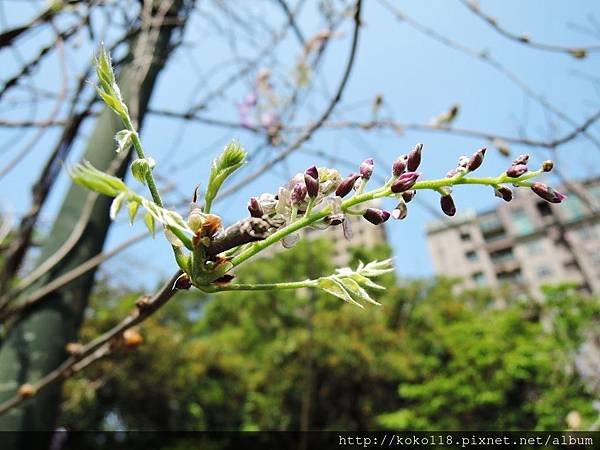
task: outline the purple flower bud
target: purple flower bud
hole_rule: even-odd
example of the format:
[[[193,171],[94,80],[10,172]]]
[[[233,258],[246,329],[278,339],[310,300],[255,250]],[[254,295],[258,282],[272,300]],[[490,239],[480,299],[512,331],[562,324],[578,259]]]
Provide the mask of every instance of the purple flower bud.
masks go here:
[[[461,168],[466,168],[470,160],[470,158],[466,156],[460,156],[458,162],[458,167]]]
[[[369,158],[367,159],[361,163],[359,170],[361,176],[365,181],[370,179],[372,175],[374,167],[374,162],[373,158]]]
[[[339,184],[335,192],[337,196],[342,197],[346,196],[352,189],[356,180],[361,176],[355,173],[352,173]]]
[[[291,195],[291,199],[292,205],[298,206],[299,204],[303,202],[305,198],[307,193],[307,189],[304,185],[300,183],[296,183],[293,188]]]
[[[513,162],[512,165],[515,166],[520,165],[526,165],[529,159],[529,155],[527,154],[521,154],[523,155],[519,155]]]
[[[375,225],[379,225],[383,223],[389,219],[390,213],[386,211],[376,208],[367,208],[363,215],[366,220]]]
[[[444,213],[449,216],[454,216],[456,212],[456,208],[453,199],[451,195],[447,195],[445,196],[441,196],[440,198],[440,202],[441,208]]]
[[[554,165],[553,161],[549,160],[547,160],[542,163],[542,170],[545,172],[549,172],[553,169]]]
[[[507,176],[511,177],[512,178],[517,178],[519,177],[528,171],[528,169],[526,165],[522,164],[517,164],[519,165],[514,165],[508,168],[506,172]]]
[[[309,197],[314,198],[318,196],[319,190],[319,176],[317,168],[313,165],[307,169],[304,174],[304,179],[307,191]]]
[[[392,171],[394,176],[397,177],[401,175],[405,172],[406,169],[407,155],[402,155],[395,160],[392,167]]]
[[[452,178],[458,174],[459,173],[459,169],[458,168],[454,168],[447,172],[446,177],[447,178]]]
[[[395,208],[392,212],[391,214],[394,219],[399,220],[406,218],[407,214],[407,207],[405,203],[401,201]]]
[[[263,215],[263,209],[260,203],[259,202],[257,197],[251,197],[248,202],[248,203],[247,207],[251,217],[261,218]]]
[[[480,167],[483,161],[485,155],[486,149],[485,147],[484,147],[475,152],[471,157],[466,167],[469,171],[473,171]]]
[[[415,183],[417,179],[421,174],[417,172],[407,172],[398,177],[398,178],[391,186],[391,192],[398,193],[406,191],[410,189]]]
[[[540,182],[536,182],[530,187],[534,192],[543,199],[551,203],[561,203],[567,196]]]
[[[502,186],[502,185],[495,188],[495,196],[501,198],[505,201],[507,202],[511,201],[513,197],[513,193],[511,189],[505,186]]]
[[[408,155],[407,164],[407,170],[410,172],[414,172],[419,167],[421,160],[421,152],[424,144],[418,143],[414,148]]]
[[[409,203],[414,197],[416,195],[416,191],[414,190],[409,190],[402,193],[402,197],[405,203]]]

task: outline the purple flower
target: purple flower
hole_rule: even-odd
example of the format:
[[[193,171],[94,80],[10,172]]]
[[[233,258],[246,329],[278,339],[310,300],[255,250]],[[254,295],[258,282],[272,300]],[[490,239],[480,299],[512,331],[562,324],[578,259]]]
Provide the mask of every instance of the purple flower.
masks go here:
[[[410,172],[414,172],[419,167],[421,160],[421,152],[424,144],[418,143],[414,148],[408,155],[407,164],[406,168]]]
[[[407,159],[407,155],[402,155],[395,160],[392,167],[392,172],[395,177],[397,177],[401,175],[405,172],[406,168]]]
[[[529,155],[527,154],[524,154],[520,155],[514,160],[512,164],[513,166],[522,165],[526,165],[529,159]]]
[[[507,176],[511,177],[512,178],[517,178],[519,177],[528,171],[528,169],[526,165],[522,164],[517,164],[519,165],[514,165],[508,168],[506,172]]]
[[[407,190],[409,191],[405,191],[402,193],[402,197],[405,203],[409,203],[414,197],[416,195],[416,191],[414,190]]]
[[[303,202],[305,198],[307,193],[307,189],[304,185],[300,183],[296,183],[293,188],[291,195],[291,199],[292,205],[297,206]]]
[[[261,218],[263,216],[264,212],[262,207],[257,197],[251,197],[248,202],[247,208],[248,208],[251,217]]]
[[[511,201],[513,197],[513,193],[511,189],[505,186],[502,186],[502,185],[495,188],[495,196],[501,198],[505,201],[507,202]]]
[[[360,164],[359,170],[361,177],[366,181],[370,179],[372,175],[374,167],[374,162],[373,158],[369,158],[364,161]]]
[[[534,192],[543,199],[551,203],[561,203],[567,196],[540,182],[536,182],[530,187]]]
[[[399,220],[406,218],[407,214],[407,207],[405,203],[404,202],[400,202],[392,211],[391,215],[394,219]]]
[[[390,213],[386,211],[376,208],[367,208],[363,215],[366,220],[375,225],[379,225],[383,223],[389,219]]]
[[[313,165],[307,169],[304,174],[304,179],[307,191],[309,197],[316,198],[319,192],[319,176],[317,168]]]
[[[440,202],[441,208],[444,213],[449,216],[454,216],[456,212],[456,208],[453,199],[451,195],[440,196]]]
[[[421,173],[415,172],[407,172],[398,177],[398,178],[391,186],[391,192],[398,193],[406,191],[412,188],[420,174]]]
[[[473,171],[480,167],[483,161],[485,155],[486,149],[485,147],[480,149],[473,154],[469,160],[469,161],[466,166],[469,171]]]
[[[335,192],[337,196],[341,197],[345,197],[352,189],[356,180],[361,176],[355,173],[351,173],[348,177],[343,180],[338,186]]]

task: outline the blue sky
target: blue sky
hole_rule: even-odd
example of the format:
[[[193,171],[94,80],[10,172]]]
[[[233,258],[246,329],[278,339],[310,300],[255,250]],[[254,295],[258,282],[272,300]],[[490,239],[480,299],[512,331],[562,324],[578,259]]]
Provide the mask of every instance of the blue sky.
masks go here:
[[[511,81],[488,65],[444,46],[394,18],[377,0],[365,0],[358,54],[346,91],[331,120],[369,120],[371,100],[378,94],[383,94],[386,108],[381,112],[403,122],[425,123],[457,102],[461,106],[455,126],[508,135],[526,134],[543,140],[569,131],[569,127],[553,118]],[[580,123],[600,107],[599,79],[594,82],[587,77],[600,77],[600,51],[580,61],[564,54],[531,49],[499,35],[456,0],[409,0],[395,3],[407,15],[454,40],[478,51],[484,50],[559,109]],[[248,196],[275,190],[285,179],[313,163],[329,166],[330,158],[315,157],[314,150],[358,163],[369,155],[376,158],[376,171],[387,174],[394,158],[419,142],[425,143],[422,168],[424,178],[439,178],[455,165],[458,158],[490,143],[484,140],[424,132],[369,132],[354,130],[322,130],[284,163],[215,207],[228,223],[246,215],[245,206]],[[207,178],[209,162],[230,138],[237,138],[251,151],[261,144],[250,132],[212,127],[192,122],[184,127],[165,117],[150,116],[141,134],[148,153],[158,161],[157,174],[176,184],[178,192],[191,193],[194,186]],[[181,112],[234,71],[227,40],[231,35],[208,28],[195,13],[187,29],[185,43],[176,52],[162,75],[151,106]],[[537,41],[575,46],[600,43],[599,29],[594,36],[579,29],[593,29],[589,16],[600,20],[600,2],[550,0],[481,1],[481,8],[516,33],[528,33]],[[425,240],[425,224],[436,218],[425,208],[413,203],[406,221],[386,223],[389,238],[398,258],[398,272],[406,276],[427,276],[433,272]],[[108,266],[117,280],[130,281],[134,272],[145,274],[136,278],[141,284],[154,283],[154,274],[169,274],[173,267],[167,243],[159,239],[138,245]],[[40,138],[29,154],[10,174],[0,180],[1,208],[10,205],[18,214],[28,208],[30,185],[57,135],[54,129]],[[335,90],[348,53],[350,29],[348,25],[328,50],[322,72],[316,79],[318,88],[296,120],[299,125],[317,117],[324,108],[327,95]],[[576,178],[599,174],[600,165],[599,150],[582,137],[560,148],[559,163],[564,172]],[[231,90],[227,98],[212,103],[204,114],[230,121],[238,120],[235,104],[249,92],[256,70]],[[276,88],[281,88],[301,50],[291,35],[271,52],[278,62],[275,68]],[[492,208],[496,201],[488,188],[455,189],[455,199],[459,210]],[[23,22],[37,10],[42,3],[7,1],[2,6],[2,27]],[[22,136],[15,130],[0,128],[2,161],[10,160],[34,133]],[[61,69],[50,62],[41,66],[35,77],[36,85],[56,91]],[[324,26],[314,18],[316,2],[309,0],[298,21],[306,36],[312,35]],[[10,103],[20,95],[17,90],[0,103],[0,118],[10,119],[29,116],[30,109]],[[50,223],[69,182],[64,174],[43,214],[44,223]],[[267,2],[256,1],[253,9],[276,28],[285,18]],[[481,173],[495,174],[506,168],[510,161],[490,149]],[[111,248],[142,228],[141,223],[132,229],[120,222],[111,232],[106,248]],[[93,55],[93,46],[85,45],[68,50],[69,64],[79,67]],[[6,49],[0,51],[1,80],[11,75],[16,67],[15,55]],[[549,156],[547,151],[512,146],[513,155],[531,151],[534,166]],[[48,36],[37,32],[26,40],[23,52],[32,51]],[[265,42],[259,42],[239,47],[240,55],[250,58]],[[277,154],[272,148],[258,151],[253,161],[265,161]],[[421,192],[418,197],[437,208],[437,194]],[[47,101],[40,109],[40,116],[51,107]],[[82,145],[69,159],[78,160]],[[600,137],[599,125],[590,130]],[[352,170],[340,165],[343,173]],[[252,171],[256,163],[251,163],[247,170]]]

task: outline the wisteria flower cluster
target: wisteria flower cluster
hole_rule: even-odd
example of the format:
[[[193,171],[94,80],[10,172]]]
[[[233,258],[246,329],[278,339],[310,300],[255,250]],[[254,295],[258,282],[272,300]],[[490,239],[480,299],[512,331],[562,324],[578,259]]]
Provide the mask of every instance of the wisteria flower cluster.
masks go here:
[[[528,187],[548,202],[559,203],[566,197],[545,184],[530,180],[552,169],[552,161],[545,161],[538,170],[528,170],[528,155],[520,155],[506,171],[495,177],[475,177],[471,175],[483,164],[486,148],[480,148],[469,157],[461,156],[456,167],[439,179],[421,180],[420,165],[424,145],[418,144],[409,152],[394,161],[384,184],[368,190],[375,167],[374,160],[370,157],[357,166],[357,171],[344,177],[334,168],[311,166],[274,192],[251,197],[247,205],[249,216],[226,228],[222,224],[221,218],[211,210],[220,188],[229,176],[245,164],[247,154],[238,142],[232,141],[213,162],[204,193],[204,202],[200,202],[198,189],[194,192],[187,219],[164,207],[153,177],[154,161],[145,155],[138,133],[133,126],[115,80],[109,56],[102,49],[97,60],[96,69],[99,81],[98,90],[107,105],[119,115],[125,127],[116,136],[119,152],[133,147],[137,155],[131,166],[134,177],[149,188],[152,200],[135,193],[120,179],[95,169],[88,163],[80,164],[69,170],[74,182],[114,198],[110,213],[113,219],[125,204],[132,224],[141,206],[145,210],[144,223],[153,234],[157,223],[163,225],[166,238],[172,245],[176,261],[182,272],[176,284],[179,289],[197,288],[207,292],[231,290],[261,290],[317,288],[361,307],[360,301],[377,304],[366,290],[382,288],[371,279],[393,270],[391,260],[369,262],[354,269],[346,268],[338,269],[335,274],[314,279],[264,284],[245,284],[234,281],[233,269],[278,242],[289,248],[298,241],[300,231],[308,227],[323,228],[341,226],[347,239],[351,239],[352,234],[347,217],[351,215],[361,216],[373,225],[381,225],[391,217],[399,221],[407,217],[409,203],[419,190],[433,190],[439,195],[441,210],[450,217],[457,213],[451,190],[457,185],[470,184],[490,186],[498,197],[510,202],[513,194],[510,187]],[[394,198],[396,205],[391,212],[370,206],[375,199]]]

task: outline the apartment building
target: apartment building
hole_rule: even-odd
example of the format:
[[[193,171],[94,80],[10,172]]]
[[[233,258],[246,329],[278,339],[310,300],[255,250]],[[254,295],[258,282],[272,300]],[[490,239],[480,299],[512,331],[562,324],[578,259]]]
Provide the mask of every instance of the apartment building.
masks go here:
[[[494,209],[480,213],[470,212],[430,224],[427,229],[427,238],[436,274],[462,278],[467,287],[485,286],[493,288],[507,283],[517,292],[527,292],[538,294],[542,285],[569,281],[575,283],[582,292],[599,294],[600,290],[600,177],[581,182],[571,183],[568,188],[563,187],[559,189],[570,197],[558,205],[548,203],[526,189],[515,189],[515,198],[509,203],[502,202]]]

